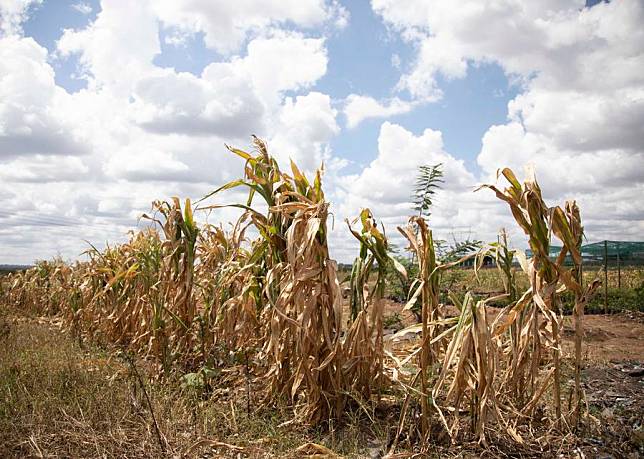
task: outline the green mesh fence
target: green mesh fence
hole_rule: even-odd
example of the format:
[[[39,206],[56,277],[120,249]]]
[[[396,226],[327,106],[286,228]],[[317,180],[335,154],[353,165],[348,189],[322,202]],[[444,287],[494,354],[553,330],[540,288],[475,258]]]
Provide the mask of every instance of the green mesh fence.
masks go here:
[[[644,242],[622,241],[603,241],[587,244],[582,246],[582,255],[586,261],[590,261],[603,262],[605,257],[608,259],[608,262],[619,262],[624,265],[640,265],[644,264]]]
[[[602,241],[582,245],[581,252],[583,260],[584,277],[586,282],[597,277],[602,281],[602,287],[598,293],[587,306],[586,311],[592,313],[608,313],[626,310],[636,310],[644,313],[644,242],[628,241]],[[554,259],[558,256],[561,250],[561,246],[550,246],[549,256]],[[572,306],[570,298],[568,298],[568,303],[564,304],[564,309],[571,310]],[[565,264],[573,264],[569,254],[565,260]],[[528,249],[525,254],[532,257],[532,251]]]
[[[639,266],[644,265],[644,242],[628,241],[602,241],[583,245],[581,251],[584,264],[597,264],[613,266],[615,265],[628,266]],[[559,254],[562,248],[561,246],[551,246],[549,254],[551,258],[556,258]],[[532,252],[529,248],[526,252],[526,256],[532,256]],[[565,262],[570,263],[571,261],[568,255]]]

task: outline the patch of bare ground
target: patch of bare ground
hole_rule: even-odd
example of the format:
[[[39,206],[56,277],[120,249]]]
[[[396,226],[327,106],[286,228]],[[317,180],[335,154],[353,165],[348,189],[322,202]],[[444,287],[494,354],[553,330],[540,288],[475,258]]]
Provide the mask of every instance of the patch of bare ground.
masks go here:
[[[583,368],[583,386],[590,415],[590,430],[584,438],[581,449],[587,457],[619,458],[624,457],[633,458],[644,457],[644,319],[644,314],[630,311],[612,315],[589,315],[584,317]],[[572,354],[574,334],[570,319],[566,318],[564,333],[564,350],[568,355]]]

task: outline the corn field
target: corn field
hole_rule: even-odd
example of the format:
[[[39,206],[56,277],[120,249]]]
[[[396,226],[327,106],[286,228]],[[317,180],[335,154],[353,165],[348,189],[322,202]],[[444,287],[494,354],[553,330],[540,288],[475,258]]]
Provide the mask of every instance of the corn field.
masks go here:
[[[500,171],[508,186],[482,185],[507,205],[535,255],[529,259],[520,251],[508,248],[505,234],[475,254],[475,270],[484,256],[493,256],[501,275],[508,305],[492,318],[487,300],[479,301],[471,293],[450,295],[450,303],[460,312],[450,315],[439,299],[440,275],[465,259],[443,264],[437,261],[430,219],[414,216],[400,230],[418,267],[406,308],[419,302],[422,308],[419,324],[388,337],[383,334],[383,299],[386,269],[392,267],[405,278],[405,269],[390,256],[385,230],[368,209],[359,210],[357,219],[346,223],[360,244],[349,282],[349,314],[345,316],[336,262],[329,257],[328,230],[329,202],[325,200],[320,169],[310,181],[294,164],[284,173],[261,140],[254,138],[254,153],[228,148],[245,161],[243,176],[213,191],[196,204],[178,199],[154,202],[150,215],[143,215],[156,226],[130,235],[128,242],[99,250],[90,246],[86,260],[68,264],[58,260],[39,262],[35,267],[4,279],[1,303],[41,315],[59,316],[77,340],[126,349],[154,363],[160,377],[174,371],[188,372],[225,365],[222,355],[242,355],[260,392],[261,404],[291,407],[296,421],[313,425],[342,420],[347,406],[376,404],[385,397],[399,402],[400,418],[391,453],[405,439],[424,449],[433,441],[475,440],[484,446],[499,436],[518,445],[529,442],[534,422],[562,432],[578,428],[585,415],[580,378],[584,307],[600,283],[583,284],[580,252],[583,230],[579,209],[574,201],[548,208],[532,173],[521,183],[510,169]],[[231,187],[248,189],[247,202],[229,204],[244,212],[230,227],[197,224],[194,213],[221,208],[207,202],[214,195],[224,195]],[[558,298],[566,290],[574,294],[575,353],[572,383],[562,372],[562,317]],[[520,292],[511,265],[516,258],[529,280],[529,288]],[[396,338],[411,331],[420,336],[408,346],[396,345]],[[547,256],[554,237],[564,248],[556,261]],[[574,267],[563,267],[567,253],[574,259]]]

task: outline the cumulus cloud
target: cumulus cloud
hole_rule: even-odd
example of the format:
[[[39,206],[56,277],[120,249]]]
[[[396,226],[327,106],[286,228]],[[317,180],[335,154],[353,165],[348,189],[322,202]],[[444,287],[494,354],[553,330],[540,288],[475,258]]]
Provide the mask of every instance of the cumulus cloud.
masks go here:
[[[643,230],[644,213],[637,203],[644,183],[644,75],[644,30],[644,6],[640,1],[602,2],[588,9],[583,2],[462,2],[457,5],[437,1],[405,0],[404,4],[390,0],[373,0],[372,6],[390,28],[417,47],[418,51],[412,67],[400,77],[396,90],[407,93],[416,100],[436,100],[442,96],[437,77],[463,78],[472,64],[493,62],[501,66],[510,79],[520,82],[523,92],[508,104],[508,123],[491,127],[484,135],[477,162],[483,173],[481,181],[493,180],[497,167],[510,166],[520,170],[527,163],[533,163],[549,198],[578,197],[585,215],[587,233],[593,240],[633,230],[633,220],[638,231]],[[630,202],[608,212],[602,203],[619,197]],[[607,197],[598,199],[599,189]]]
[[[327,3],[323,0],[284,0],[277,2],[263,2],[215,0],[194,0],[187,2],[179,2],[172,0],[160,0],[153,3],[156,14],[165,25],[191,33],[203,32],[205,44],[209,47],[223,53],[230,53],[237,50],[249,34],[290,23],[306,28],[322,25],[326,22],[334,23],[338,27],[345,27],[348,20],[348,12],[336,2]]]
[[[474,176],[467,171],[463,163],[444,151],[442,136],[441,132],[427,128],[421,135],[417,136],[399,125],[386,122],[381,126],[378,138],[378,150],[376,158],[357,176],[346,176],[343,180],[344,201],[342,214],[354,212],[362,207],[373,207],[381,217],[390,217],[399,218],[408,214],[411,207],[411,184],[416,176],[419,165],[433,165],[442,162],[445,175],[445,190],[463,190],[468,187],[472,187],[475,182]]]
[[[326,73],[327,57],[323,39],[306,38],[296,32],[280,32],[268,37],[257,38],[249,42],[245,57],[235,56],[230,61],[210,63],[198,77],[188,73],[177,73],[168,68],[164,73],[142,78],[137,83],[134,90],[136,102],[133,107],[138,124],[151,131],[182,133],[190,135],[216,135],[242,139],[252,133],[262,135],[266,133],[265,118],[277,110],[286,90],[297,91],[307,88]]]
[[[77,155],[87,153],[87,148],[77,130],[58,113],[58,108],[68,94],[63,90],[55,85],[53,68],[47,62],[47,50],[38,44],[31,38],[25,38],[15,35],[0,38],[0,151],[4,159],[11,157],[27,155]]]
[[[201,78],[188,73],[176,73],[170,70],[163,75],[152,76],[139,80],[134,91],[135,102],[131,108],[137,123],[147,130],[157,133],[182,133],[188,135],[244,137],[250,132],[263,132],[262,122],[265,108],[262,102],[256,95],[251,82],[239,75],[230,64],[222,63],[209,65]]]
[[[388,118],[393,116],[410,112],[415,107],[416,103],[402,100],[397,97],[391,99],[383,103],[369,96],[350,94],[345,101],[344,113],[347,119],[347,127],[351,129],[360,124],[363,120],[371,118]]]
[[[34,8],[41,4],[43,0],[2,0],[0,3],[0,35],[18,35],[22,33],[22,23],[27,19],[30,9]]]
[[[312,92],[292,98],[287,98],[280,112],[278,124],[275,130],[276,134],[269,138],[269,145],[273,154],[286,166],[288,158],[294,160],[303,171],[312,172],[320,166],[323,161],[330,159],[329,142],[340,130],[336,120],[337,112],[331,105],[331,100],[328,95],[317,92]]]
[[[72,4],[71,7],[74,10],[82,14],[87,15],[91,13],[93,11],[91,6],[87,3],[81,2],[77,2],[79,3]]]
[[[37,155],[36,156],[27,158],[18,158],[3,164],[3,168],[0,171],[0,179],[9,182],[19,182],[23,183],[28,182],[40,183],[45,182],[58,182],[62,181],[71,182],[85,180],[89,169],[81,158],[68,156],[56,157]]]
[[[232,65],[249,74],[260,95],[264,94],[269,99],[286,90],[297,90],[309,87],[326,73],[328,59],[324,44],[325,40],[321,38],[306,38],[299,33],[281,32],[269,37],[252,40],[248,45],[247,51],[248,55],[242,59],[232,59]]]
[[[127,97],[138,80],[143,76],[161,71],[152,64],[153,57],[160,52],[160,46],[158,28],[158,19],[152,14],[147,1],[131,2],[119,0],[104,0],[95,21],[85,28],[80,30],[66,29],[57,42],[57,50],[60,56],[78,55],[81,63],[81,73],[88,82],[90,88],[98,90],[106,88],[121,96]]]

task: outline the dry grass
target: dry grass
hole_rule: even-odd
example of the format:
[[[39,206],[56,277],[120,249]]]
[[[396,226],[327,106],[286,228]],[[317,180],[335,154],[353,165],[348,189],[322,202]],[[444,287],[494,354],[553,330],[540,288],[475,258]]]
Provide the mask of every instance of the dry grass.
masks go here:
[[[118,357],[115,349],[108,351],[93,347],[82,349],[50,319],[10,315],[3,317],[0,349],[0,457],[161,457],[163,452],[156,435],[148,405],[139,383],[126,359]],[[264,409],[256,395],[257,382],[253,382],[250,405],[248,401],[243,367],[232,367],[217,377],[217,388],[189,387],[174,375],[161,380],[154,378],[149,365],[138,360],[136,368],[146,386],[162,437],[163,446],[168,456],[181,456],[188,451],[187,457],[238,457],[239,452],[244,457],[297,457],[294,449],[308,442],[323,444],[348,457],[359,457],[366,444],[379,444],[378,425],[365,422],[365,415],[359,410],[346,411],[350,422],[343,426],[337,425],[333,432],[311,429],[304,425],[288,423],[292,418],[291,410]]]

